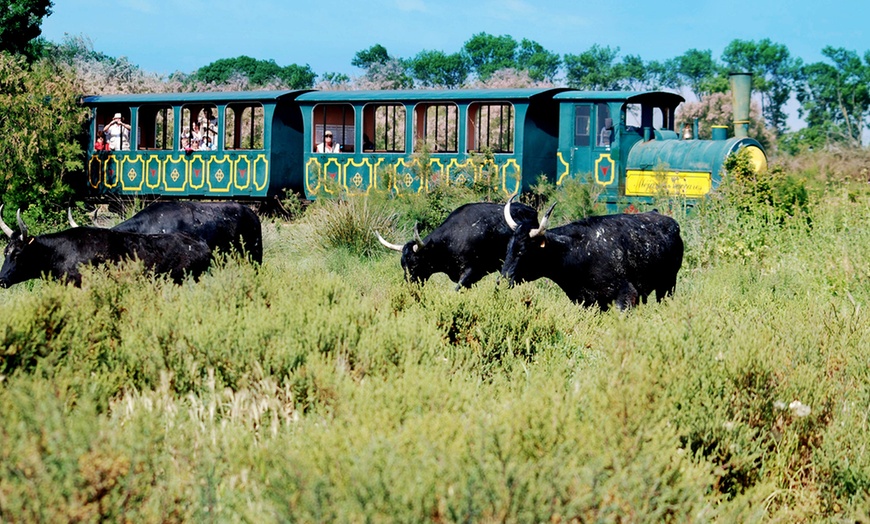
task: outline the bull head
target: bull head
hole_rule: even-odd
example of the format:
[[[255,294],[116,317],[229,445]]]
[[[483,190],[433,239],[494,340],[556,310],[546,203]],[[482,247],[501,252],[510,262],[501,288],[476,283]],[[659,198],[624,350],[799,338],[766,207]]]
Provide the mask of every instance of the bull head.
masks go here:
[[[545,232],[549,218],[557,203],[553,203],[539,223],[539,227],[534,229],[530,230],[529,235],[531,239],[541,235]],[[507,201],[504,208],[504,216],[507,223],[511,229],[515,231],[519,225],[512,219],[510,208],[512,201],[517,194],[515,192]]]
[[[403,252],[404,246],[397,244],[393,244],[385,240],[379,233],[380,232],[375,231],[380,243],[389,249],[394,250],[399,252]],[[414,231],[414,245],[412,246],[412,250],[415,254],[420,248],[424,247],[424,243],[420,236],[417,225],[415,222]]]

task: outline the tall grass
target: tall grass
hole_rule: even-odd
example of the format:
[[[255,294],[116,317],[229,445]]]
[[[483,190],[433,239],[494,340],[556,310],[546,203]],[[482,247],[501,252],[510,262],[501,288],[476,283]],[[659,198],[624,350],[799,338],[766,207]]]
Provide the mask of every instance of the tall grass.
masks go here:
[[[266,219],[264,264],[257,268],[229,259],[196,282],[179,286],[147,276],[135,265],[89,271],[81,289],[38,280],[2,291],[0,325],[0,520],[7,521],[413,521],[455,522],[868,521],[870,456],[867,452],[870,387],[866,351],[870,344],[870,230],[864,226],[870,209],[870,191],[860,184],[812,194],[811,217],[773,213],[768,202],[738,203],[726,195],[679,218],[687,252],[674,297],[624,313],[579,308],[551,283],[540,281],[509,289],[491,276],[461,293],[441,274],[421,287],[405,283],[396,253],[377,247],[370,228],[382,227],[399,237],[412,234],[414,208],[422,215],[439,201],[361,199],[314,205],[296,222]]]

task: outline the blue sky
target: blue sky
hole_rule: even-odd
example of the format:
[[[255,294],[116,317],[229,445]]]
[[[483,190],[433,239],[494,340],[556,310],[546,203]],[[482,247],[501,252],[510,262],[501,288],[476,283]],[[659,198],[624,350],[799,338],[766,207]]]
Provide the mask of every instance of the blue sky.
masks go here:
[[[349,64],[358,51],[380,43],[394,56],[409,58],[424,50],[457,52],[472,35],[483,32],[533,40],[559,55],[582,53],[594,44],[620,47],[620,56],[635,54],[646,60],[673,58],[692,48],[710,49],[717,60],[728,43],[735,39],[758,40],[765,38],[787,46],[792,55],[808,62],[822,61],[821,49],[827,45],[854,50],[861,55],[870,50],[870,2],[866,0],[844,0],[832,5],[816,0],[758,0],[754,2],[663,1],[613,0],[595,3],[566,0],[391,0],[344,1],[250,0],[243,2],[224,0],[113,0],[109,1],[55,0],[53,14],[43,21],[43,36],[59,43],[65,34],[89,36],[96,50],[115,57],[124,56],[145,70],[159,73],[190,72],[217,59],[247,55],[259,59],[273,59],[278,65],[308,64],[315,73],[338,72],[357,77],[362,72]]]

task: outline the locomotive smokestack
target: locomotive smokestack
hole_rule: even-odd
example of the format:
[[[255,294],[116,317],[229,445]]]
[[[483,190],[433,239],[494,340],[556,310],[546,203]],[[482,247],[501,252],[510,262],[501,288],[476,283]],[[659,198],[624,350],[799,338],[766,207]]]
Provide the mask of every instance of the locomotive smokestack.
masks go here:
[[[744,138],[748,137],[750,107],[751,91],[751,83],[752,77],[751,73],[730,73],[729,76],[732,95],[734,134],[735,138]]]

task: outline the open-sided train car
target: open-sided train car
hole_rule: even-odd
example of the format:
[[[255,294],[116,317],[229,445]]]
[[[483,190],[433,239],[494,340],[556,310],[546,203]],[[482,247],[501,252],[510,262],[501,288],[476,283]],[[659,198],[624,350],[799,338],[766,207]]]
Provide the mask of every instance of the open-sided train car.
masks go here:
[[[738,129],[736,137],[702,140],[675,132],[675,111],[684,98],[669,92],[587,92],[561,88],[530,89],[359,91],[267,91],[94,96],[83,99],[92,110],[90,134],[94,140],[118,112],[131,126],[128,136],[112,151],[97,151],[92,143],[88,150],[87,197],[95,200],[114,195],[253,200],[270,198],[291,191],[310,199],[383,191],[404,194],[430,190],[435,184],[485,183],[507,195],[534,185],[542,175],[558,186],[573,178],[601,187],[601,199],[611,211],[664,194],[681,195],[690,199],[703,197],[718,185],[726,156],[742,148],[749,148],[758,170],[767,168],[763,147]],[[325,152],[317,146],[330,133],[337,149]],[[745,91],[746,121],[748,114],[749,87]]]
[[[106,95],[84,97],[83,103],[92,109],[87,164],[87,198],[100,200],[110,196],[133,196],[254,200],[278,195],[284,188],[301,188],[302,145],[304,140],[303,124],[299,110],[292,100],[305,91],[252,91],[236,92]],[[100,151],[95,149],[96,139],[117,114],[131,128],[120,139],[114,150]]]
[[[297,98],[305,125],[305,195],[309,198],[335,195],[338,190],[351,194],[379,190],[409,193],[427,190],[433,183],[464,184],[485,179],[508,195],[519,189],[525,173],[553,175],[558,127],[557,107],[552,96],[562,89],[506,89],[486,90],[331,91],[305,93]],[[328,154],[316,152],[326,130],[330,131],[341,146],[340,152]]]

